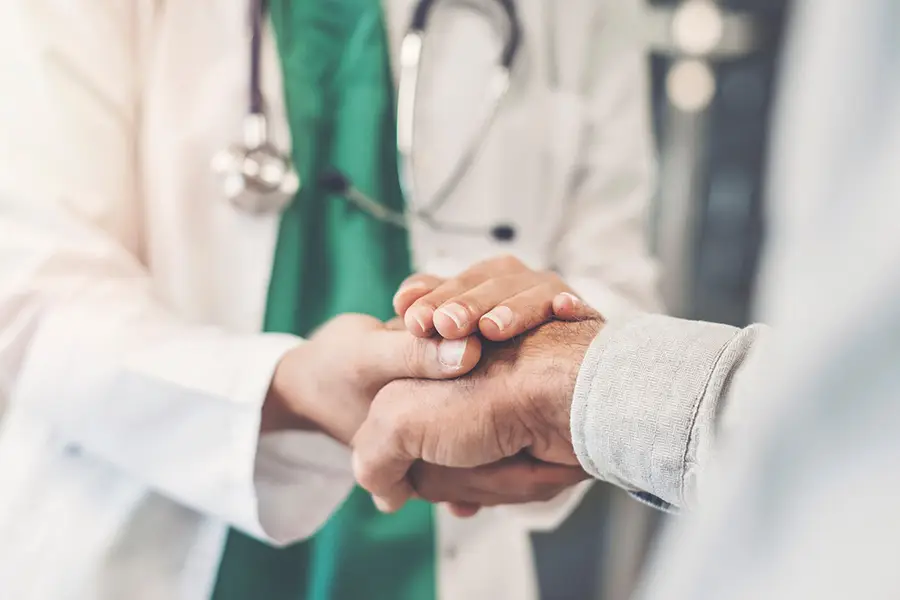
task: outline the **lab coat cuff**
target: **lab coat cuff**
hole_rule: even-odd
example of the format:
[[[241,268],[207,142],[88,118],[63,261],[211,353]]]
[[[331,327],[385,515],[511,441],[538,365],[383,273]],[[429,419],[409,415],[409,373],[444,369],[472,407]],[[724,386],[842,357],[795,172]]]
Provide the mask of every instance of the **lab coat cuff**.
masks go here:
[[[31,357],[21,372],[16,399],[18,406],[51,428],[56,439],[114,467],[171,500],[224,521],[260,539],[280,544],[311,535],[327,518],[349,488],[349,458],[345,456],[346,474],[331,468],[343,460],[330,442],[313,433],[295,434],[288,453],[283,442],[260,438],[261,410],[276,367],[283,355],[303,340],[284,334],[231,335],[211,328],[186,327],[165,320],[153,323],[153,335],[135,333],[126,344],[114,344],[94,330],[101,321],[91,308],[48,319],[31,344]],[[297,469],[275,469],[272,464],[287,462]],[[302,453],[304,461],[285,459]]]
[[[617,485],[660,507],[684,507],[691,449],[696,447],[695,433],[698,413],[707,413],[715,408],[702,404],[716,401],[705,396],[706,386],[723,352],[739,330],[725,325],[683,320],[659,315],[644,315],[608,323],[590,346],[578,375],[571,411],[571,428],[574,450],[582,466],[595,477]]]
[[[348,494],[353,484],[349,449],[321,433],[289,431],[260,435],[261,409],[277,365],[284,353],[300,341],[290,336],[268,334],[248,354],[246,387],[238,393],[246,395],[246,402],[236,402],[249,410],[236,416],[234,444],[231,449],[235,470],[232,484],[238,498],[237,509],[229,520],[252,536],[276,545],[289,544],[310,536],[323,525]]]
[[[253,480],[261,537],[274,545],[285,545],[310,537],[327,521],[348,496],[355,483],[351,467],[349,449],[323,434],[310,432],[281,432],[263,435],[260,439]]]

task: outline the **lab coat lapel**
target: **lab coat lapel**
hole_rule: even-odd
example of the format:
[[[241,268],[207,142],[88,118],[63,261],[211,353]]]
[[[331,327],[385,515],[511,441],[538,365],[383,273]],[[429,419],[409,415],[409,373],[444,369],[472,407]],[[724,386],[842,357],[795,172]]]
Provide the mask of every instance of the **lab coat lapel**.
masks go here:
[[[398,82],[400,49],[403,37],[408,28],[409,22],[417,0],[381,0],[385,17],[385,24],[387,29],[392,71],[396,87]]]

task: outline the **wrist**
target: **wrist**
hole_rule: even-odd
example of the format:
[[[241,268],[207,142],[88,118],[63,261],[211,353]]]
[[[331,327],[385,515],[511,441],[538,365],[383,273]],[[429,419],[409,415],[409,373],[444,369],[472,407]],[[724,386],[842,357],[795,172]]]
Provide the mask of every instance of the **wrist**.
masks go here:
[[[303,366],[306,362],[303,357],[306,352],[304,343],[289,350],[281,359],[275,369],[267,395],[262,408],[261,423],[261,429],[262,433],[292,429],[297,430],[304,430],[315,429],[314,425],[307,415],[302,403],[303,393],[301,384],[304,379]]]
[[[339,371],[335,371],[336,365],[324,360],[319,343],[314,339],[305,342],[288,352],[276,368],[266,404],[272,407],[263,409],[263,431],[291,429],[321,432],[347,445],[366,414],[359,415],[339,400],[351,392],[342,388],[340,381],[345,378]]]
[[[535,401],[541,404],[541,409],[537,411],[542,421],[539,427],[545,439],[541,444],[550,455],[539,457],[554,462],[577,463],[572,443],[570,420],[575,387],[582,363],[593,340],[604,324],[601,319],[589,319],[584,321],[559,324],[565,330],[560,332],[559,343],[549,350],[545,362],[544,374],[537,384]]]

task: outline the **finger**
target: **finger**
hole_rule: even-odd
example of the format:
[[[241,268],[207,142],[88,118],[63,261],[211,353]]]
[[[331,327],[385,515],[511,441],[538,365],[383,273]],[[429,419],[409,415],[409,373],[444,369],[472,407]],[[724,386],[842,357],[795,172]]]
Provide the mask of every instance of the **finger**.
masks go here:
[[[393,298],[393,307],[397,316],[403,318],[411,305],[417,300],[440,286],[444,281],[444,279],[434,276],[426,274],[414,274],[402,282]]]
[[[457,340],[444,340],[440,338],[423,339],[415,337],[405,330],[395,331],[382,329],[367,334],[356,349],[357,373],[373,385],[379,387],[395,379],[415,378],[428,379],[443,379],[457,377],[469,372],[476,366],[481,356],[481,341],[474,336]]]
[[[405,504],[409,500],[415,497],[408,483],[401,481],[398,486],[397,491],[385,497],[372,495],[373,503],[380,512],[388,514],[399,511]]]
[[[456,339],[473,333],[478,327],[479,320],[499,304],[538,284],[542,279],[542,274],[530,271],[489,279],[458,295],[447,299],[438,307],[433,316],[433,324],[437,332],[446,339]]]
[[[434,313],[436,309],[448,300],[486,281],[489,277],[488,273],[476,269],[472,269],[444,283],[416,300],[405,313],[404,320],[408,329],[416,335],[431,335],[434,331]],[[468,316],[464,313],[446,315],[460,327],[465,327]]]
[[[415,458],[405,451],[405,446],[402,441],[396,434],[396,429],[386,425],[370,412],[370,416],[358,430],[351,443],[353,449],[352,464],[355,477],[359,485],[371,493],[376,506],[380,511],[388,513],[398,511],[416,492],[406,478],[407,473]]]
[[[561,320],[574,321],[600,317],[599,313],[593,309],[572,293],[568,292],[562,292],[553,299],[552,306],[553,313],[555,317]]]
[[[467,469],[441,467],[419,462],[410,469],[408,476],[418,496],[431,502],[444,502],[456,505],[466,505],[491,506],[547,500],[555,496],[563,490],[587,478],[587,474],[581,468],[541,462],[530,458],[515,457],[489,465]]]
[[[447,506],[449,511],[455,516],[459,518],[469,518],[475,516],[479,511],[481,507],[477,504],[463,503],[449,503]]]
[[[568,288],[559,278],[554,278],[524,291],[508,299],[485,315],[479,322],[479,328],[485,338],[494,341],[504,341],[530,330],[550,320],[554,315],[552,305],[555,296]]]
[[[433,320],[434,310],[448,299],[489,279],[519,273],[532,271],[519,260],[509,255],[489,259],[476,264],[457,276],[446,281],[431,292],[415,301],[406,312],[404,316],[408,328],[418,335],[430,335],[433,330]],[[449,315],[458,327],[462,327],[461,322],[465,315]]]
[[[555,497],[564,490],[588,478],[587,473],[579,467],[529,460],[511,467],[501,464],[491,465],[479,474],[482,479],[478,484],[483,492],[475,497],[481,505],[487,507],[499,505],[547,501]]]
[[[400,317],[395,317],[384,323],[384,328],[391,331],[406,331],[405,325],[403,321]]]

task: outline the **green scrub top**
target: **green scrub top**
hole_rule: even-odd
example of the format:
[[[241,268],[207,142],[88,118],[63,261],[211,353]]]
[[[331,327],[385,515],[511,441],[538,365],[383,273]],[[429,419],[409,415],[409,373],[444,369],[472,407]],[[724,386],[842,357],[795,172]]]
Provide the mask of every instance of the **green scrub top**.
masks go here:
[[[265,330],[305,335],[331,317],[346,312],[366,313],[385,320],[392,315],[391,296],[410,270],[408,240],[405,232],[376,220],[323,191],[316,181],[330,165],[341,170],[362,190],[395,209],[401,209],[403,201],[397,176],[393,90],[381,5],[377,0],[268,0],[280,55],[295,162],[304,186],[281,220],[267,304]],[[436,595],[434,524],[432,506],[420,501],[411,502],[399,513],[384,516],[375,509],[368,494],[359,487],[311,540],[278,550],[232,529],[229,533],[212,600],[432,600]]]

